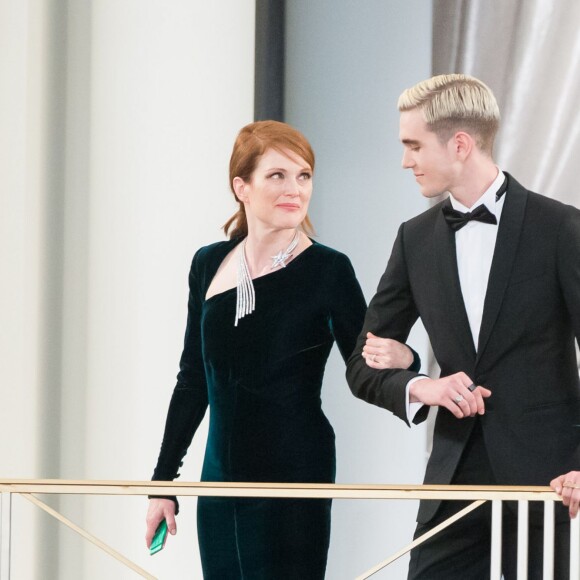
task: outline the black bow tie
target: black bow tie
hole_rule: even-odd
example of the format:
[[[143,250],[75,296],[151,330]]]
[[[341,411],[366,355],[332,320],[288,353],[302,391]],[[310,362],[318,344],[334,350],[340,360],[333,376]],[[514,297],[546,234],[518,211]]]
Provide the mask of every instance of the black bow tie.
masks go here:
[[[484,205],[480,205],[472,212],[468,212],[464,213],[454,209],[452,206],[443,206],[442,211],[445,219],[450,228],[455,232],[462,228],[470,221],[477,221],[489,224],[497,224],[497,220],[494,214]]]
[[[481,205],[472,212],[468,212],[464,213],[454,209],[449,205],[442,208],[443,215],[450,228],[454,231],[457,231],[467,224],[468,222],[472,220],[490,224],[497,224],[497,220],[494,214],[493,215],[485,205]],[[506,176],[500,188],[496,193],[496,203],[500,199],[507,190],[508,180]]]

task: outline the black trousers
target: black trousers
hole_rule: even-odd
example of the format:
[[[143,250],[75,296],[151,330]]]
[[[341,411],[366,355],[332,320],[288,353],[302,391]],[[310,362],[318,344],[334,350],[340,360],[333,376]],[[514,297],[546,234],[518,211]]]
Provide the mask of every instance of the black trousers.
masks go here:
[[[488,580],[490,576],[491,534],[491,503],[487,502],[411,551],[408,580]],[[458,484],[497,485],[489,461],[480,424],[478,419],[452,482]],[[517,503],[504,501],[502,523],[502,570],[505,580],[517,580]],[[530,503],[528,575],[528,580],[541,580],[543,575],[543,515],[539,506]],[[555,580],[569,580],[569,522],[556,523],[555,564]],[[422,535],[469,504],[464,501],[443,501],[435,517],[426,524],[418,524],[415,533],[415,538]]]

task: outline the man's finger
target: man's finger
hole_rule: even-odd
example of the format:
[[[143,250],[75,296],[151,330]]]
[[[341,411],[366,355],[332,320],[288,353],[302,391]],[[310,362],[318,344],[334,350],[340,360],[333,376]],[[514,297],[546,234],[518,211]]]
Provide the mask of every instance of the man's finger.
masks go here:
[[[478,390],[475,394],[476,399],[477,403],[477,412],[480,416],[485,414],[485,404],[484,399],[480,392]]]
[[[454,403],[452,403],[444,406],[457,418],[460,419],[464,418],[464,415],[459,406],[458,406]]]
[[[560,476],[556,478],[554,478],[550,483],[550,487],[559,495],[563,494],[562,493],[562,485],[564,480],[564,476]]]

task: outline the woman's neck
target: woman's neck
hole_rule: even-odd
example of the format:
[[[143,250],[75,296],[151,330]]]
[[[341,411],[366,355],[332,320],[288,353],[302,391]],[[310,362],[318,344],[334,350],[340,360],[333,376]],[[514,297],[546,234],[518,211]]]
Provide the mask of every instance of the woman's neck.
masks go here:
[[[264,231],[259,232],[249,230],[245,245],[246,260],[252,277],[257,277],[268,273],[272,270],[273,262],[273,257],[279,254],[280,252],[284,253],[291,244],[297,232],[295,228]],[[298,232],[299,247],[302,234]],[[295,254],[298,248],[291,254]]]

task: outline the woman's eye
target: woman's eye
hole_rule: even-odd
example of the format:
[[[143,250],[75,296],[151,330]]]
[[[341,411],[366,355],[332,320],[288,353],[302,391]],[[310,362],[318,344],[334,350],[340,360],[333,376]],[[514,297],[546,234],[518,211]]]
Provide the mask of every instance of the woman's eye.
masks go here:
[[[280,172],[274,172],[276,173],[272,173],[269,177],[272,179],[281,179],[283,178],[283,174]]]
[[[308,172],[302,172],[304,173],[300,174],[300,179],[301,179],[306,181],[311,179],[312,178],[312,174]]]

